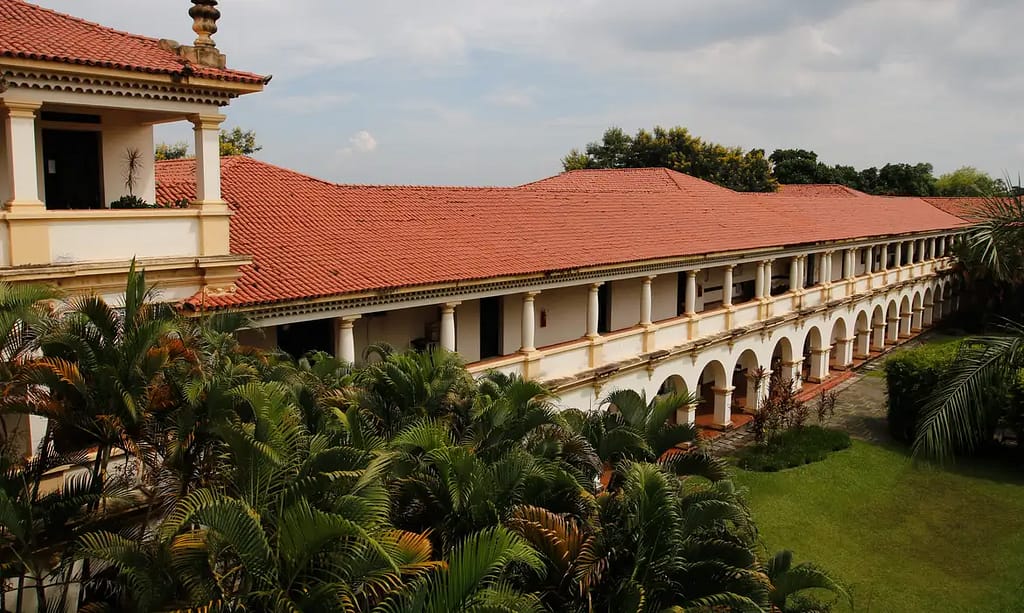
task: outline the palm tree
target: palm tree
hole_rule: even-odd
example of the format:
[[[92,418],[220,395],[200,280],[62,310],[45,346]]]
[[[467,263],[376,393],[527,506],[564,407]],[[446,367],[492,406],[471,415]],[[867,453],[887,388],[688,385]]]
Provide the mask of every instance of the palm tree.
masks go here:
[[[777,553],[766,565],[765,571],[771,581],[770,602],[773,608],[781,613],[816,613],[830,611],[833,603],[824,603],[813,597],[802,593],[807,590],[824,590],[832,592],[835,597],[844,599],[853,607],[852,599],[843,585],[825,570],[812,563],[806,562],[793,566],[793,553],[787,549]]]

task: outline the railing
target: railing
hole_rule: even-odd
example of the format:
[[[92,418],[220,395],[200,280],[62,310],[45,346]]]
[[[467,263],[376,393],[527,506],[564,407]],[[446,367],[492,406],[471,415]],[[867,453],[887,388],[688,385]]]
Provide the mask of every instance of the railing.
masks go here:
[[[610,333],[595,342],[585,338],[540,348],[530,356],[517,354],[470,364],[468,369],[475,374],[491,370],[549,380],[573,375],[595,367],[636,357],[644,354],[644,327],[635,327]],[[682,316],[657,322],[653,328],[654,343],[648,346],[647,351],[666,350],[698,338],[710,336],[756,323],[762,319],[761,314],[767,312],[774,316],[784,315],[792,311],[794,293],[788,292],[767,298],[764,310],[757,300],[735,305],[731,311],[723,308],[697,313],[694,317]],[[866,293],[871,289],[876,289],[897,281],[918,278],[947,267],[950,260],[944,258],[862,275],[849,279],[834,280],[829,287],[816,286],[804,289],[800,299],[802,308],[818,306],[826,302]],[[591,364],[591,355],[598,356],[598,364]],[[528,369],[528,363],[535,364]]]

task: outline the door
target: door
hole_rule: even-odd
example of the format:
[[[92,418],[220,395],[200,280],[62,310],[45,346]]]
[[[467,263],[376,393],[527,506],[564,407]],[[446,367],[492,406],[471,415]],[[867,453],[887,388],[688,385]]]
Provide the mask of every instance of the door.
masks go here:
[[[44,178],[46,208],[51,209],[96,209],[102,207],[102,201],[100,133],[95,131],[50,130],[45,128],[42,132],[42,139],[44,166]]]
[[[480,305],[480,359],[482,360],[502,355],[502,313],[500,297],[481,298]]]

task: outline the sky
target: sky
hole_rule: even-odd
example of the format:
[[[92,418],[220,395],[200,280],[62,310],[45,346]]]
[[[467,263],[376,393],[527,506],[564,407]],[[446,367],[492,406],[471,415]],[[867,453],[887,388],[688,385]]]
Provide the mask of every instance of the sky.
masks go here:
[[[932,162],[938,174],[969,164],[998,176],[1024,173],[1024,73],[1018,65],[1024,46],[1024,2],[1011,0],[435,0],[222,0],[217,44],[231,67],[274,76],[264,93],[242,97],[225,110],[229,126],[255,130],[263,149],[255,157],[337,182],[454,185],[515,185],[559,173],[561,156],[596,139],[611,125],[633,132],[642,127],[683,125],[705,139],[746,148],[803,148],[818,151],[821,161],[865,167],[893,162]],[[188,0],[33,0],[45,6],[128,31],[190,44],[193,38]],[[190,137],[186,125],[160,127],[158,139],[172,141]]]

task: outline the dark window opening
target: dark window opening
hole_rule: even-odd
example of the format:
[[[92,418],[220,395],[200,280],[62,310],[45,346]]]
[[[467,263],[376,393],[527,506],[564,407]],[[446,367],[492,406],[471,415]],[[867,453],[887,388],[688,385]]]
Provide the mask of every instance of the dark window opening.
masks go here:
[[[283,325],[279,326],[277,335],[278,345],[281,350],[296,358],[300,358],[310,352],[321,351],[334,353],[334,323],[332,319],[320,319]]]
[[[816,254],[813,253],[808,255],[805,261],[806,270],[805,271],[805,287],[810,287],[815,285],[816,281],[816,271],[819,264]]]
[[[480,360],[496,357],[502,355],[502,301],[500,297],[490,297],[481,299],[480,304]]]
[[[46,209],[97,209],[102,207],[101,149],[99,132],[43,129],[42,134],[43,164]]]
[[[677,316],[685,314],[686,300],[686,296],[687,272],[679,272],[677,275],[677,307],[676,314]]]
[[[751,280],[738,283],[739,291],[739,295],[735,298],[734,302],[739,303],[749,302],[755,298],[755,280]]]
[[[610,284],[605,283],[598,287],[598,301],[599,305],[598,312],[598,333],[603,334],[611,331],[611,289]]]

